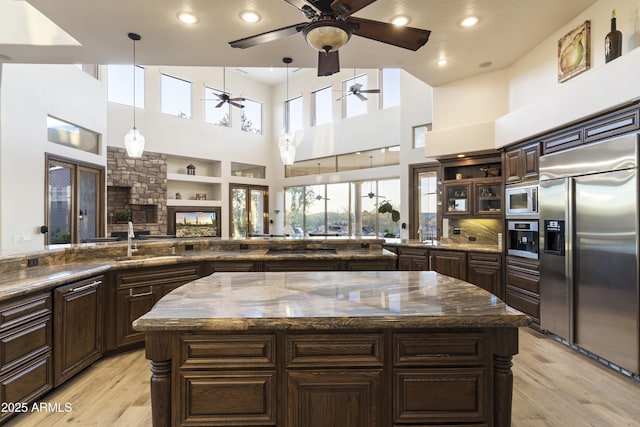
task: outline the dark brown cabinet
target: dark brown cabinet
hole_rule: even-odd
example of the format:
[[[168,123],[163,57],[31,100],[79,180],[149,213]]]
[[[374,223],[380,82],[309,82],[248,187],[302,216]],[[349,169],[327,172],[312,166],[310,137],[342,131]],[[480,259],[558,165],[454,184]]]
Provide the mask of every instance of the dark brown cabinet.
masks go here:
[[[97,276],[56,288],[53,293],[54,303],[54,385],[58,386],[100,358],[103,352],[103,276]]]
[[[192,263],[154,267],[126,269],[113,272],[110,277],[111,297],[107,309],[106,350],[117,350],[124,349],[144,343],[144,334],[133,329],[132,322],[149,311],[157,301],[172,290],[184,284],[209,274],[212,270],[208,264]]]
[[[402,247],[398,247],[398,270],[405,271],[429,271],[428,248]]]
[[[515,147],[505,152],[504,157],[504,171],[505,181],[507,184],[530,180],[534,180],[538,179],[538,165],[540,154],[540,144],[536,142],[520,146]]]
[[[40,293],[16,298],[0,303],[0,397],[3,403],[20,405],[32,402],[53,388],[53,341],[52,300],[50,292]],[[3,410],[0,414],[0,424],[17,412]]]
[[[470,252],[468,255],[468,281],[488,291],[501,298],[502,298],[502,258],[501,254],[480,253]]]
[[[515,257],[507,257],[506,268],[506,291],[505,302],[509,305],[529,315],[532,319],[531,327],[539,330],[540,326],[540,310],[539,287],[540,277],[539,268],[540,264],[538,260],[533,260]]]
[[[438,250],[431,250],[429,253],[429,259],[430,269],[444,275],[467,281],[467,272],[466,253],[460,251]]]

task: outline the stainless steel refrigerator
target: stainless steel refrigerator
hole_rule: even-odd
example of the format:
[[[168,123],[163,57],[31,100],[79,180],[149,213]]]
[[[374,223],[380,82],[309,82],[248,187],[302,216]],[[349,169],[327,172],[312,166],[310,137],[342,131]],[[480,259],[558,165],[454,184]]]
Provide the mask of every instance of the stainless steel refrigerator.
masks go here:
[[[640,303],[638,257],[638,153],[639,135],[632,134],[540,157],[540,188],[539,192],[541,237],[540,318],[542,328],[625,369],[638,374],[640,361]]]

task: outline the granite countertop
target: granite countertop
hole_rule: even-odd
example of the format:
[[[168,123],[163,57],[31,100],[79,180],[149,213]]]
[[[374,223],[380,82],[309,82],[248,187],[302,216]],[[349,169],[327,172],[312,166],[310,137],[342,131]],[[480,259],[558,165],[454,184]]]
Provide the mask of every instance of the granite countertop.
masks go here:
[[[234,273],[217,273],[191,282],[173,291],[159,301],[151,311],[134,321],[134,329],[141,331],[294,329],[336,329],[387,328],[516,327],[529,325],[530,320],[526,315],[510,307],[489,292],[469,283],[430,271],[416,272],[401,271],[359,272],[340,272]]]
[[[500,253],[504,251],[497,245],[491,245],[475,243],[463,243],[434,241],[424,241],[424,242],[414,239],[386,239],[384,245],[387,246],[400,247],[398,246],[407,247],[414,247],[449,250],[455,250],[469,252]]]
[[[0,301],[37,292],[50,290],[55,287],[104,273],[114,269],[118,270],[169,265],[191,262],[212,261],[235,261],[239,260],[254,261],[270,261],[299,259],[308,260],[323,260],[378,259],[382,257],[396,257],[394,253],[381,249],[377,250],[342,248],[334,250],[309,250],[271,251],[258,245],[249,245],[250,249],[234,250],[224,250],[213,248],[200,248],[175,254],[167,253],[171,248],[171,242],[154,243],[137,245],[143,253],[129,258],[121,255],[127,251],[123,243],[90,245],[70,248],[67,253],[62,249],[55,249],[48,257],[41,254],[24,256],[25,260],[31,257],[37,257],[43,260],[37,267],[0,268]],[[84,255],[82,251],[90,251],[94,249],[93,255]]]

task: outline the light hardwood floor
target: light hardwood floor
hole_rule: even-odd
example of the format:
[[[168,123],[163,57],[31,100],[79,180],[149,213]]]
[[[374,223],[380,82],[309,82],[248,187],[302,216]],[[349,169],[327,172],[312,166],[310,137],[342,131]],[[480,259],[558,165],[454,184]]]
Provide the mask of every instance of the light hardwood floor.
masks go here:
[[[588,426],[607,427],[640,426],[640,383],[631,380],[579,354],[557,342],[527,329],[520,329],[520,352],[514,359],[514,386],[512,427],[573,427]],[[145,359],[143,349],[103,359],[61,387],[43,398],[42,403],[70,403],[73,409],[68,413],[32,413],[20,415],[6,424],[12,427],[41,426],[54,427],[74,425],[85,427],[105,426],[151,427],[149,388],[149,362]]]

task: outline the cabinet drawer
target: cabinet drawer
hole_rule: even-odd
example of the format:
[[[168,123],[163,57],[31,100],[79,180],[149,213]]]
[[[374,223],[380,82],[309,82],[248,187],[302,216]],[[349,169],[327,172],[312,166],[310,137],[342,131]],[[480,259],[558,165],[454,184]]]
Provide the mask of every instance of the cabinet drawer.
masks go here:
[[[189,371],[180,375],[180,389],[179,394],[181,401],[180,405],[181,411],[178,425],[185,426],[225,426],[276,425],[277,384],[275,371],[251,372],[213,372]]]
[[[3,402],[28,402],[34,400],[53,388],[52,356],[50,351],[37,359],[19,369],[0,376],[0,396]],[[1,415],[8,415],[10,414],[0,414]]]
[[[514,288],[510,286],[507,286],[506,303],[510,306],[538,319],[540,315],[539,312],[539,299],[521,292]]]
[[[435,423],[457,423],[486,422],[489,404],[492,400],[487,398],[489,389],[485,368],[459,368],[455,369],[411,369],[394,370],[394,388],[393,419],[394,423],[416,423],[433,425]]]
[[[52,302],[50,293],[36,295],[18,298],[0,305],[0,331],[5,330],[17,325],[51,313],[52,311]]]
[[[232,336],[196,336],[183,338],[181,342],[181,367],[185,369],[210,367],[239,368],[274,368],[276,363],[276,335],[234,335]]]
[[[528,274],[518,271],[514,271],[510,269],[507,269],[507,286],[515,287],[523,289],[537,295],[539,294],[539,275]]]
[[[410,256],[421,257],[426,258],[428,254],[428,249],[424,248],[403,247],[399,247],[398,250],[398,255],[405,256]]]
[[[501,254],[481,253],[469,252],[468,257],[469,263],[477,263],[492,264],[498,266],[501,264]]]
[[[484,335],[480,333],[463,334],[438,332],[426,334],[394,334],[393,339],[394,366],[429,365],[477,365],[482,363],[485,358],[486,340]]]
[[[198,279],[200,277],[198,264],[190,264],[189,265],[175,266],[168,268],[149,268],[132,271],[122,272],[116,274],[116,280],[118,288],[124,288],[142,286],[156,286],[178,282],[185,283]]]
[[[0,373],[3,373],[14,368],[28,360],[38,356],[51,350],[52,346],[52,329],[51,314],[45,318],[15,328],[0,335]]]
[[[287,367],[328,366],[332,367],[339,366],[382,366],[383,362],[382,341],[382,336],[377,334],[337,335],[313,334],[315,335],[299,335],[287,336],[286,351],[286,358]]]

